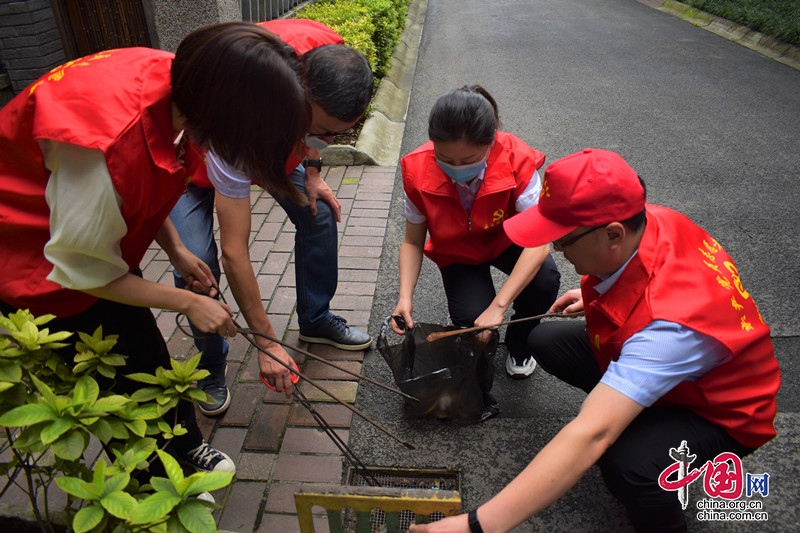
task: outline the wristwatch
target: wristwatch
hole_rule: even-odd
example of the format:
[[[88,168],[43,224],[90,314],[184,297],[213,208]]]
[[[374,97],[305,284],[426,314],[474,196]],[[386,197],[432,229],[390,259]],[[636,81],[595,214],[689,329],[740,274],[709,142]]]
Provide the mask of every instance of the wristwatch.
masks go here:
[[[481,525],[478,519],[476,510],[473,510],[468,513],[468,522],[470,533],[484,533]]]
[[[305,169],[310,167],[315,168],[319,171],[321,171],[322,166],[323,162],[321,157],[318,159],[311,159],[313,160],[306,159],[302,161],[302,165]]]

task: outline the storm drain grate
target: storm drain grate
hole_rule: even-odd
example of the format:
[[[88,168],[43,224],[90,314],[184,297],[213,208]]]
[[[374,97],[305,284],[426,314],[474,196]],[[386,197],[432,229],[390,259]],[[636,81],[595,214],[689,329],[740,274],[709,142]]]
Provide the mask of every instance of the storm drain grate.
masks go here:
[[[368,468],[368,473],[377,480],[382,488],[439,491],[450,491],[461,492],[461,484],[459,471],[453,470],[428,470],[385,468]],[[383,510],[377,508],[370,511],[370,532],[383,533],[387,531],[387,516]],[[342,522],[345,533],[357,533],[357,519],[356,514],[350,507],[342,510]],[[346,485],[363,487],[370,486],[369,482],[357,469],[349,468]],[[399,532],[407,533],[409,526],[417,521],[416,514],[409,510],[404,510],[399,513]],[[429,521],[433,522],[442,519],[446,515],[435,510],[429,516]]]
[[[444,490],[461,491],[460,473],[456,470],[429,470],[386,468],[368,468],[369,472],[379,481],[381,487],[392,488],[419,489]],[[347,475],[347,485],[356,486],[368,486],[369,484],[356,469],[350,468]]]

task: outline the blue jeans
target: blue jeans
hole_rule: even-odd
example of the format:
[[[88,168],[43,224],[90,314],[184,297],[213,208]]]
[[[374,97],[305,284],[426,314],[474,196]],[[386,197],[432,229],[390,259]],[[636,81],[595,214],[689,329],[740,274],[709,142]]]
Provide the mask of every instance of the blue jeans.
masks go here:
[[[201,188],[190,184],[171,212],[170,217],[186,247],[206,264],[210,268],[218,286],[220,279],[220,267],[217,247],[213,233],[214,188]],[[219,335],[202,332],[190,323],[195,345],[202,354],[198,367],[212,372],[225,364],[228,351],[228,343]],[[174,283],[177,288],[183,288],[187,285],[181,275],[173,268]]]
[[[275,198],[296,228],[295,241],[295,264],[298,323],[302,329],[325,317],[330,313],[329,304],[335,293],[338,281],[338,235],[335,215],[331,207],[323,201],[317,201],[317,214],[313,216],[309,206],[299,206],[284,198]],[[190,184],[169,215],[186,247],[207,264],[219,283],[220,269],[217,246],[213,234],[214,189],[197,187]],[[212,369],[224,363],[227,356],[228,346],[222,337],[203,333],[192,327],[196,346],[203,354],[199,368]],[[305,170],[299,166],[290,175],[291,182],[305,194]],[[178,273],[174,271],[175,287],[184,287],[185,283]]]
[[[325,202],[320,200],[316,202],[317,214],[313,216],[309,206],[300,206],[285,198],[275,198],[296,228],[295,241],[295,264],[298,322],[301,330],[328,316],[330,312],[329,304],[336,292],[338,281],[338,231],[334,210]],[[300,192],[305,194],[305,170],[299,165],[290,175],[290,179]]]

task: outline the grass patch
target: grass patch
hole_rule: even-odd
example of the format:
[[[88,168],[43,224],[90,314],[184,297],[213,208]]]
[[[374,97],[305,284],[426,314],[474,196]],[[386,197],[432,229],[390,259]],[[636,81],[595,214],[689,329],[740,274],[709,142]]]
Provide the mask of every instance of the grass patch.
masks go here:
[[[800,46],[800,0],[680,0],[685,4],[725,19],[732,21],[779,40],[793,45]]]

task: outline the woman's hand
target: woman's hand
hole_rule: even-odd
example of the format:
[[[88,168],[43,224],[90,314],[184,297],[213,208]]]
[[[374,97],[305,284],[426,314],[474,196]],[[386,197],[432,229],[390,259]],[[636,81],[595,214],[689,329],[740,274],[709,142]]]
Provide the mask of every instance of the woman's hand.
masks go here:
[[[474,322],[474,327],[483,327],[494,326],[504,321],[505,313],[506,309],[496,305],[493,302]],[[491,337],[491,329],[486,330],[478,333],[476,337],[478,341],[484,344],[488,343]]]
[[[427,222],[416,224],[406,221],[406,233],[400,249],[399,260],[399,292],[398,303],[393,313],[403,317],[408,328],[413,328],[414,324],[412,317],[414,290],[419,277],[423,258],[423,249],[427,232]],[[399,334],[404,334],[403,330],[392,320],[392,330]]]
[[[194,292],[205,294],[216,297],[215,280],[209,267],[188,249],[182,241],[171,219],[167,216],[155,237],[155,240],[167,254],[175,270],[182,276],[186,283],[186,287]]]
[[[217,293],[214,277],[209,267],[201,259],[191,252],[184,246],[178,246],[170,257],[171,264],[184,280],[186,284],[186,288],[194,292],[210,296],[215,297]]]
[[[227,305],[212,298],[202,295],[189,295],[192,297],[187,309],[183,312],[195,326],[202,331],[208,333],[215,333],[224,337],[232,337],[236,335],[237,331],[236,327],[232,320],[233,312]]]
[[[293,361],[289,355],[282,346],[260,336],[256,336],[255,339],[260,349],[258,356],[259,370],[262,377],[275,391],[284,393],[287,399],[292,398],[293,385],[291,372],[284,366],[277,362],[271,357],[262,352],[265,351],[290,367],[293,367]]]
[[[401,316],[405,322],[408,329],[413,328],[414,324],[412,317],[413,305],[411,302],[405,302],[400,300],[392,313],[392,316]],[[398,334],[403,334],[406,332],[401,328],[399,327],[396,321],[392,319],[390,323],[393,331]]]

